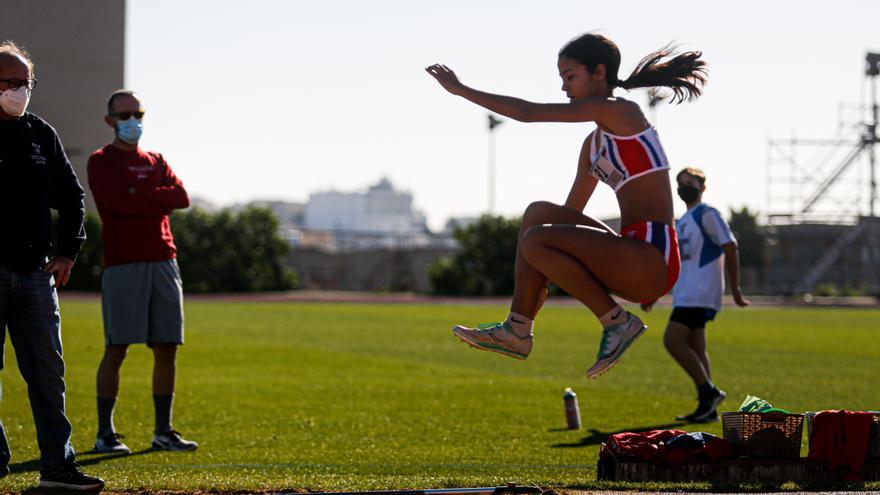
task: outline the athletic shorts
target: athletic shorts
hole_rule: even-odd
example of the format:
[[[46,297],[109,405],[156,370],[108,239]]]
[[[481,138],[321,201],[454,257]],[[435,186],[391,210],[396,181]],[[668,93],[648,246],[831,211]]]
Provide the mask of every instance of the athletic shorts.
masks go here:
[[[183,344],[184,330],[182,283],[179,268],[175,259],[156,262],[138,262],[108,267],[104,271],[102,279],[102,308],[105,338],[105,345],[140,344]]]
[[[699,328],[705,328],[707,322],[712,321],[717,313],[715,309],[702,307],[674,307],[671,315],[670,320],[687,326],[691,330],[695,330]]]
[[[667,269],[667,281],[665,289],[662,295],[670,291],[678,279],[680,271],[680,257],[676,231],[673,227],[659,222],[645,221],[625,227],[621,232],[621,236],[630,237],[644,241],[656,247],[663,256]],[[654,301],[641,301],[647,303]]]

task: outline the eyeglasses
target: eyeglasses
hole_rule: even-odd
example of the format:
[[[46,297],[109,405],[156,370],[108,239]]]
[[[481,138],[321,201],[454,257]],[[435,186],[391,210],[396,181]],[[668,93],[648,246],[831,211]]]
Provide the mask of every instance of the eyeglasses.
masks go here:
[[[144,111],[136,111],[132,112],[126,111],[118,112],[110,114],[111,117],[114,117],[121,121],[126,121],[133,117],[140,120],[144,117],[145,113]]]
[[[25,87],[29,90],[33,90],[37,83],[37,79],[33,78],[28,79],[0,79],[0,82],[6,83],[9,87],[11,89],[15,90],[21,87]]]

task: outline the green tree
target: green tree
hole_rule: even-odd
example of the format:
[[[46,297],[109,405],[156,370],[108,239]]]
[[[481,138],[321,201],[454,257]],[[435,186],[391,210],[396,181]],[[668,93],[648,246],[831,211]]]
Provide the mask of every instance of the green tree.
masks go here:
[[[215,292],[249,292],[294,289],[298,284],[296,272],[285,263],[288,246],[278,233],[278,221],[270,209],[249,207],[237,213],[226,209],[212,214],[196,208],[175,213],[171,219],[185,291],[198,293]]]
[[[520,223],[520,219],[508,219],[498,216],[485,215],[468,227],[456,229],[454,235],[462,250],[452,257],[442,258],[429,267],[429,276],[435,293],[451,295],[509,295],[513,293],[514,283],[514,268],[516,248]]]
[[[101,236],[101,223],[98,215],[86,211],[84,222],[87,238],[82,245],[67,283],[62,290],[86,291],[100,291],[103,268],[103,248]],[[57,247],[57,230],[52,228],[52,245]],[[53,223],[57,227],[58,217],[57,212],[52,211]]]
[[[764,266],[764,251],[766,242],[766,238],[760,226],[758,225],[757,218],[758,213],[750,211],[747,207],[743,206],[739,211],[731,208],[731,214],[729,224],[737,240],[740,254],[740,265],[747,267]]]
[[[185,291],[201,293],[222,292],[248,292],[296,289],[298,283],[296,271],[286,265],[288,245],[278,233],[278,221],[270,209],[250,207],[236,213],[226,209],[212,214],[196,208],[175,212],[171,221]],[[100,291],[103,266],[103,248],[101,240],[101,225],[97,215],[88,213],[84,222],[88,237],[79,254],[67,288],[71,290]]]

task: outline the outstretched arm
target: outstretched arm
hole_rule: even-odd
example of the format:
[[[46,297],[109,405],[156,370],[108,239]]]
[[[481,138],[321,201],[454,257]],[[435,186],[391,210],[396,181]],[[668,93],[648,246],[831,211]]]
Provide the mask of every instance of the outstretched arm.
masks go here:
[[[585,99],[569,103],[549,104],[531,102],[517,98],[484,92],[469,87],[461,83],[453,71],[440,63],[425,68],[427,72],[436,79],[441,86],[452,94],[460,96],[491,111],[521,122],[585,122],[605,120],[614,121],[628,116],[635,110],[629,105],[623,105],[617,100],[599,97]]]

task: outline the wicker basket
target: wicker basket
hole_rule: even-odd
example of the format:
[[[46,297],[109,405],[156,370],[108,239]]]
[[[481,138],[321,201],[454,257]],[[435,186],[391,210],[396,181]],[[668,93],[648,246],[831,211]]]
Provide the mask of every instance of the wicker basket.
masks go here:
[[[740,455],[749,457],[762,458],[797,459],[800,455],[804,415],[797,414],[735,412],[722,413],[722,421],[723,437],[737,446]]]

